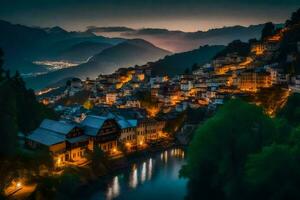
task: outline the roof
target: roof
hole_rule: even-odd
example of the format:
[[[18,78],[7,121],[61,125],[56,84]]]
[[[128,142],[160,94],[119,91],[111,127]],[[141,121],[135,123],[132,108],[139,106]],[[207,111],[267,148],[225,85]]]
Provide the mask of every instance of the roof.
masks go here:
[[[83,142],[88,140],[88,136],[84,135],[78,137],[72,138],[67,139],[68,142],[71,143]]]
[[[97,129],[100,129],[105,121],[110,118],[102,116],[89,115],[80,123],[84,126],[86,126]]]
[[[85,129],[85,134],[91,136],[96,136],[97,134],[99,129],[86,126]]]
[[[41,128],[37,128],[39,129],[34,130],[27,138],[33,141],[40,143],[44,145],[49,146],[56,144],[61,143],[65,141],[65,137],[61,135],[50,130],[45,129]]]
[[[65,135],[69,133],[72,129],[76,127],[75,124],[72,124],[60,121],[56,121],[48,119],[44,119],[40,126],[40,128],[41,128],[45,129]]]
[[[85,133],[86,135],[95,136],[96,136],[99,130],[103,125],[105,121],[109,119],[114,119],[110,116],[102,116],[88,115],[81,123],[84,127]]]
[[[129,120],[121,119],[117,121],[117,122],[121,128],[122,129],[136,127],[137,125],[137,120]]]

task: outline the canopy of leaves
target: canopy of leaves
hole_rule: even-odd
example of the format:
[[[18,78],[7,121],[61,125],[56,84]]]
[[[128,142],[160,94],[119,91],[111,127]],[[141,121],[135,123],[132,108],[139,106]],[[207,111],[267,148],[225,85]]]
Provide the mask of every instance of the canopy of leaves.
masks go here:
[[[282,118],[287,119],[290,124],[294,126],[299,126],[300,124],[300,94],[295,93],[289,97],[288,101],[284,107],[279,111],[278,116],[278,117]]]
[[[268,37],[273,35],[275,32],[275,25],[271,22],[267,22],[269,23],[266,23],[262,31],[262,34],[261,39],[264,40],[268,38]]]
[[[237,55],[242,56],[246,56],[248,55],[250,51],[250,47],[249,43],[246,43],[239,40],[235,40],[230,43],[229,43],[227,47],[218,53],[216,54],[215,58],[216,58],[220,57],[225,56],[231,53],[237,53]]]
[[[277,200],[295,200],[300,198],[300,194],[297,187],[300,183],[300,132],[298,111],[300,107],[299,101],[300,95],[296,94],[290,97],[287,104],[281,109],[278,116],[272,119],[265,115],[260,108],[246,103],[239,100],[232,100],[226,103],[215,115],[198,128],[188,150],[187,164],[182,168],[181,173],[182,176],[189,178],[187,199],[207,199],[230,200],[248,199]]]
[[[196,182],[196,190],[191,187],[190,189],[197,192],[192,195],[196,200],[195,195],[199,198],[201,194],[209,194],[210,197],[229,199],[239,199],[243,189],[241,187],[243,180],[244,167],[248,154],[259,152],[264,145],[271,144],[273,136],[276,132],[271,119],[264,115],[261,109],[253,105],[248,104],[239,100],[231,100],[219,110],[216,115],[208,120],[204,125],[199,127],[189,148],[187,165],[184,166],[181,172],[183,176],[188,177],[192,182]]]

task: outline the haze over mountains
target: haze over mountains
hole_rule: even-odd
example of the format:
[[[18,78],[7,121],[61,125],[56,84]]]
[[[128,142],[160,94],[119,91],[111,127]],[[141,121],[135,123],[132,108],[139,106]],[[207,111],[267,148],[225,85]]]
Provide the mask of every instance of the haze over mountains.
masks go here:
[[[58,81],[65,78],[73,76],[85,79],[87,77],[92,78],[96,78],[100,73],[104,74],[111,73],[117,69],[121,67],[127,67],[137,65],[141,65],[147,62],[151,61],[155,61],[172,53],[162,49],[161,49],[144,40],[138,39],[134,39],[132,40],[127,40],[116,45],[112,47],[106,49],[90,58],[87,62],[80,65],[59,70],[42,75],[34,77],[28,78],[27,81],[28,86],[37,89],[45,87]]]
[[[18,70],[22,73],[38,72],[44,69],[44,66],[35,65],[31,62],[38,60],[57,60],[66,52],[70,51],[82,42],[94,42],[89,44],[94,48],[95,44],[93,43],[104,43],[110,45],[114,45],[125,40],[123,39],[114,38],[109,38],[98,36],[88,32],[69,32],[59,27],[47,28],[31,27],[15,24],[0,20],[0,46],[3,50],[5,54],[5,67],[14,70]],[[87,54],[87,51],[82,51],[82,54]]]
[[[260,37],[261,31],[264,25],[260,24],[261,25],[253,25],[246,27],[242,26],[238,26],[226,27],[217,29],[213,29],[206,31],[189,32],[177,31],[173,31],[165,29],[150,28],[136,29],[125,27],[88,27],[87,31],[95,34],[113,37],[130,38],[140,38],[148,41],[156,45],[173,52],[182,52],[191,50],[207,44],[212,45],[225,45],[234,40],[238,39],[242,41],[247,41],[251,38],[256,38]]]
[[[178,73],[182,73],[184,69],[195,63],[200,63],[208,62],[221,48],[221,46],[215,46],[207,47],[206,45],[225,45],[235,39],[239,39],[243,41],[259,37],[263,25],[255,25],[247,27],[237,26],[211,30],[204,32],[200,31],[194,32],[170,31],[166,29],[153,29],[147,28],[137,30],[125,27],[89,27],[87,31],[83,32],[70,32],[65,30],[60,27],[44,28],[38,27],[31,27],[15,24],[0,20],[0,48],[2,48],[5,54],[5,65],[4,67],[13,71],[18,70],[23,74],[28,86],[37,89],[42,88],[68,77],[92,78],[102,73],[111,73],[118,68],[145,64],[149,62],[155,67],[155,73],[160,74],[167,73],[171,74]],[[179,53],[169,57],[163,58],[173,52],[182,52],[189,51],[185,53]],[[198,46],[205,46],[201,48]]]

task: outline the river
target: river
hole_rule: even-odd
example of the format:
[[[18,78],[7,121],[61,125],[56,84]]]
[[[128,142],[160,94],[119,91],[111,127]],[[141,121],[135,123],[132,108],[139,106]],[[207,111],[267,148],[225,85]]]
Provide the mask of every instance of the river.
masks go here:
[[[96,183],[90,186],[94,188],[92,192],[82,199],[97,200],[163,200],[167,199],[174,200],[183,200],[186,193],[186,180],[178,177],[179,171],[184,162],[184,151],[175,147],[174,149],[167,150],[148,157],[149,158],[142,158],[138,161],[132,164],[131,167],[124,170],[112,176],[104,178]]]

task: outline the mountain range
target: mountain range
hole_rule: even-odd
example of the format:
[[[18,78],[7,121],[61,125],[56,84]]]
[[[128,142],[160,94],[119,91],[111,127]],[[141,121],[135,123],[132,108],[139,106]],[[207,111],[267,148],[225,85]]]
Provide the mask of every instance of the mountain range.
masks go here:
[[[5,57],[5,63],[4,67],[12,71],[18,70],[23,74],[28,87],[39,89],[52,84],[62,79],[70,77],[75,77],[84,78],[88,77],[93,78],[100,74],[111,73],[118,68],[123,67],[127,67],[149,63],[152,67],[155,74],[167,74],[171,75],[182,73],[185,69],[190,67],[195,63],[202,64],[209,61],[215,54],[223,48],[222,45],[230,42],[234,39],[246,40],[259,37],[263,25],[255,25],[247,27],[237,26],[210,30],[205,32],[201,31],[195,32],[170,31],[166,29],[140,29],[138,30],[125,27],[90,27],[84,32],[67,31],[58,26],[50,28],[32,27],[16,24],[0,20],[0,48],[4,49]],[[170,49],[177,53],[172,55]],[[112,33],[117,33],[117,35],[109,35]],[[103,33],[105,36],[99,35]]]
[[[58,60],[62,57],[67,56],[70,60],[77,59],[78,55],[76,52],[76,45],[80,45],[80,43],[84,43],[85,47],[89,51],[82,51],[83,57],[89,56],[93,56],[94,52],[90,50],[88,46],[95,49],[95,42],[100,50],[111,45],[115,45],[125,40],[124,39],[118,38],[108,38],[100,36],[96,36],[95,34],[88,32],[69,32],[59,27],[48,28],[32,27],[17,24],[13,24],[2,20],[0,20],[0,48],[2,48],[5,54],[5,63],[4,67],[13,71],[17,70],[23,73],[28,73],[44,71],[46,67],[33,64],[33,61],[40,60]],[[105,44],[100,49],[99,45],[105,43]]]
[[[71,76],[74,77],[83,78],[83,79],[87,77],[91,78],[95,78],[101,73],[106,74],[114,72],[118,68],[145,64],[145,62],[154,61],[171,54],[171,52],[161,49],[146,41],[141,39],[133,39],[131,40],[126,40],[116,45],[106,49],[90,58],[86,63],[81,64],[77,66],[66,68],[45,74],[34,77],[28,78],[26,80],[28,86],[35,89],[39,89]]]
[[[88,27],[86,31],[98,35],[111,36],[125,38],[129,39],[134,38],[140,38],[148,41],[156,45],[173,52],[180,52],[189,51],[205,45],[227,45],[230,41],[236,40],[247,41],[252,38],[260,38],[261,34],[264,24],[260,24],[258,25],[252,25],[247,27],[243,26],[239,26],[225,27],[216,29],[212,29],[207,31],[185,32],[181,31],[174,31],[166,29],[151,28],[135,29],[130,28],[126,27]]]

